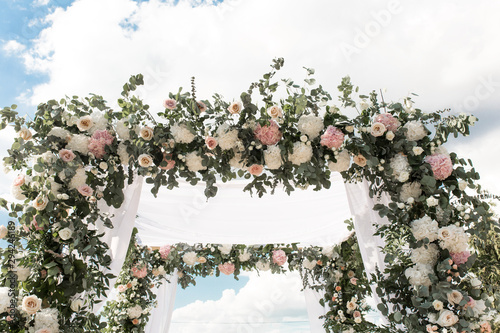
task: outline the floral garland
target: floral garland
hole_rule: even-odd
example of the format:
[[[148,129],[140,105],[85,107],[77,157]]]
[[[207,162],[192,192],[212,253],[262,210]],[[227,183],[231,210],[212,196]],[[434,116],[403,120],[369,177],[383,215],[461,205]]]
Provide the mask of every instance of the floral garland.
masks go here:
[[[490,235],[497,230],[498,221],[487,202],[481,199],[483,192],[476,182],[480,177],[470,163],[443,148],[449,136],[467,135],[476,118],[465,114],[443,116],[447,110],[425,113],[416,108],[410,96],[399,102],[387,103],[375,92],[352,99],[357,90],[346,76],[339,86],[341,106],[331,106],[331,95],[315,84],[313,69],[308,69],[307,87],[301,87],[290,80],[272,81],[283,64],[283,58],[272,63],[272,69],[231,104],[215,94],[213,104],[188,93],[171,94],[164,104],[164,111],[156,114],[166,122],[160,122],[149,113],[149,106],[131,94],[143,81],[142,75],[131,76],[118,102],[120,111],[111,111],[102,97],[93,95],[84,99],[74,97],[40,104],[33,121],[19,117],[14,106],[2,109],[0,128],[12,125],[18,134],[4,162],[6,168],[20,172],[11,189],[18,203],[0,202],[21,225],[15,232],[15,237],[26,241],[16,243],[18,278],[27,275],[26,281],[16,281],[12,286],[20,291],[19,312],[16,318],[7,317],[1,324],[13,332],[34,331],[40,311],[51,311],[59,326],[51,325],[53,331],[81,332],[101,329],[99,318],[89,313],[95,298],[106,292],[109,277],[102,272],[110,263],[106,244],[101,241],[95,225],[100,220],[111,228],[110,218],[100,212],[97,204],[99,200],[117,208],[122,204],[125,181],[132,182],[135,174],[143,175],[156,193],[160,187],[175,188],[181,177],[193,185],[204,180],[207,199],[217,194],[216,175],[225,182],[241,176],[249,180],[245,190],[262,196],[282,185],[289,194],[294,189],[312,186],[317,190],[330,187],[330,172],[340,172],[346,181],[369,180],[371,195],[389,194],[391,204],[375,206],[380,215],[389,217],[390,224],[378,226],[377,233],[384,238],[387,268],[375,278],[382,303],[377,306],[388,317],[391,324],[388,329],[398,331],[401,323],[409,331],[489,331],[495,312],[499,307],[498,282],[480,268],[488,264],[494,272],[500,265],[491,259],[497,254]],[[340,112],[340,108],[358,110],[358,116],[350,118]],[[287,97],[277,102],[273,96],[281,87]],[[251,101],[256,93],[260,94],[263,105],[259,107]],[[0,280],[5,287],[11,286],[4,271]]]
[[[154,297],[151,289],[154,285],[158,285],[177,271],[178,282],[183,288],[196,284],[195,277],[222,274],[233,275],[236,280],[242,270],[270,271],[276,273],[299,270],[303,279],[304,288],[326,291],[325,297],[320,303],[329,308],[326,318],[325,329],[332,332],[351,328],[358,332],[369,332],[375,327],[363,318],[369,310],[365,299],[371,292],[355,237],[353,235],[339,245],[324,248],[315,246],[303,248],[299,248],[295,245],[273,244],[254,246],[222,244],[199,244],[190,246],[185,244],[165,245],[158,249],[153,249],[139,244],[133,236],[125,264],[115,286],[118,292],[118,297],[107,304],[104,313],[108,320],[107,332],[143,332],[151,310],[155,305]]]

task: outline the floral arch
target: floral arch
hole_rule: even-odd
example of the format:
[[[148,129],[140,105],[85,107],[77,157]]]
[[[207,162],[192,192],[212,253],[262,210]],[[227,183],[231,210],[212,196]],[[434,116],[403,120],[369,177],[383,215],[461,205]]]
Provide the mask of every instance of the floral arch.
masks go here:
[[[0,200],[12,220],[0,233],[10,244],[3,252],[0,305],[0,329],[11,332],[143,332],[155,298],[150,287],[176,275],[183,288],[194,281],[194,277],[213,273],[236,274],[243,269],[282,271],[286,261],[289,269],[299,269],[304,277],[305,285],[324,292],[321,302],[327,309],[324,318],[326,331],[387,332],[491,332],[498,309],[498,223],[477,181],[479,177],[469,161],[447,152],[444,146],[450,136],[467,135],[476,118],[470,115],[446,115],[447,110],[426,113],[416,108],[411,97],[389,104],[374,91],[367,95],[353,96],[359,92],[346,76],[339,85],[340,107],[330,105],[332,96],[313,80],[314,69],[307,69],[306,88],[288,79],[279,81],[275,77],[284,59],[275,59],[271,71],[240,96],[240,100],[229,103],[216,93],[211,101],[198,99],[193,85],[191,92],[171,94],[164,104],[164,111],[153,117],[148,106],[131,93],[144,82],[142,75],[132,76],[123,88],[118,111],[110,109],[102,97],[94,95],[81,99],[75,96],[40,104],[33,121],[20,117],[13,106],[1,109],[2,129],[11,124],[18,134],[3,164],[19,173],[13,184],[14,201]],[[387,223],[374,225],[375,236],[383,239],[384,266],[370,274],[364,274],[360,251],[354,236],[333,247],[300,247],[296,244],[241,245],[203,244],[194,245],[180,244],[153,249],[137,244],[133,233],[126,259],[120,262],[111,257],[106,234],[121,227],[113,224],[114,215],[102,207],[120,210],[125,199],[124,188],[143,179],[152,186],[153,194],[163,187],[174,189],[181,179],[190,184],[204,183],[207,200],[217,195],[217,184],[239,178],[249,180],[244,190],[260,197],[281,187],[289,194],[297,188],[329,189],[333,172],[339,172],[347,183],[368,182],[370,196],[380,201],[372,207]],[[379,298],[378,310],[388,318],[387,325],[376,327],[363,318],[368,309],[362,301],[371,292],[370,285]],[[109,282],[117,282],[119,297],[105,306],[105,322],[94,311],[109,289]],[[340,111],[349,108],[357,110],[359,115],[350,118]],[[116,311],[118,302],[128,301],[125,311]],[[123,269],[115,281],[113,265]],[[252,101],[260,95],[260,106]],[[280,90],[284,97],[277,101]]]

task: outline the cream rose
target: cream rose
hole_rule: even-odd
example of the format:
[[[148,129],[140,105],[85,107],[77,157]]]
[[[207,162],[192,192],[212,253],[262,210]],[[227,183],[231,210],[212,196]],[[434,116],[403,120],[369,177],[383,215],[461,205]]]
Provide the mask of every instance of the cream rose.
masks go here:
[[[154,134],[154,133],[153,129],[147,126],[146,126],[141,129],[139,135],[140,133],[141,138],[147,141],[149,141],[153,138]]]
[[[395,135],[392,131],[388,131],[386,134],[386,139],[390,141],[392,141],[394,139]]]
[[[46,207],[49,201],[47,197],[39,195],[39,196],[36,197],[32,204],[35,209],[39,211],[44,210]]]
[[[22,127],[18,134],[21,138],[26,141],[30,140],[32,138],[32,134],[30,130],[24,127]]]
[[[138,158],[138,162],[141,167],[145,167],[145,168],[149,167],[153,165],[153,160],[151,156],[147,154],[141,154]]]
[[[239,102],[234,102],[228,107],[228,111],[232,114],[239,114],[243,108],[242,103],[238,101]]]
[[[354,126],[350,125],[349,125],[345,127],[345,130],[350,133],[352,133],[354,130]]]
[[[67,228],[61,229],[58,233],[59,235],[62,240],[67,240],[71,238],[72,237],[72,233],[71,229]]]
[[[42,301],[42,300],[35,295],[31,295],[29,296],[25,296],[22,301],[22,310],[26,312],[26,313],[30,315],[34,314],[41,309]]]
[[[371,132],[372,136],[377,137],[381,136],[385,133],[386,129],[385,125],[383,123],[377,122],[371,125]]]
[[[457,305],[463,300],[463,296],[462,293],[456,290],[453,290],[452,292],[447,295],[448,301],[450,304]]]
[[[367,160],[363,155],[359,154],[353,158],[353,162],[361,167],[362,167],[366,166],[367,162]]]
[[[435,310],[439,311],[443,310],[444,306],[442,301],[436,300],[434,300],[432,304]]]
[[[274,118],[282,117],[283,113],[282,114],[282,110],[279,106],[275,105],[270,107],[267,110],[268,115]]]
[[[415,148],[414,146],[412,150],[414,154],[415,155],[417,156],[420,155],[424,152],[423,148],[416,146]]]
[[[445,310],[441,312],[437,321],[437,324],[443,327],[447,327],[452,326],[458,322],[459,318],[452,311],[448,310]]]
[[[8,229],[4,226],[6,225],[1,225],[0,228],[0,239],[2,239],[6,237],[8,233]]]
[[[84,303],[82,299],[75,299],[73,300],[72,301],[70,307],[74,312],[79,312],[81,308],[82,308]]]
[[[93,125],[93,120],[91,116],[89,115],[85,116],[84,116],[78,119],[77,124],[76,124],[79,130],[82,131],[86,131],[90,129]]]
[[[347,307],[348,311],[354,311],[358,307],[356,303],[352,301],[350,301],[347,303]]]

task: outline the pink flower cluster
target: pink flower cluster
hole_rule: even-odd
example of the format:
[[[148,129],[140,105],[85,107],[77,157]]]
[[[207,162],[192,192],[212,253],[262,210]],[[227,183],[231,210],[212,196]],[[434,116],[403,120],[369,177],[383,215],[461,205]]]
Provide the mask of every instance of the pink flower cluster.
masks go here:
[[[279,129],[278,125],[275,121],[271,120],[270,125],[264,126],[258,125],[254,131],[255,136],[262,144],[267,145],[273,145],[279,142],[282,137],[282,134]]]
[[[454,253],[450,253],[450,255],[452,259],[455,264],[460,265],[466,263],[471,255],[472,254],[468,251],[464,251],[462,252]]]
[[[167,259],[171,251],[171,246],[169,245],[164,245],[160,247],[159,252],[162,259]]]
[[[131,268],[132,275],[137,278],[144,278],[147,274],[147,267],[145,266],[143,266],[140,268],[136,266],[135,266]]]
[[[273,250],[272,258],[274,263],[280,266],[284,265],[287,261],[287,257],[286,253],[282,250],[275,250],[274,252]]]
[[[425,161],[431,165],[435,180],[444,180],[450,176],[453,170],[453,167],[451,159],[448,155],[444,154],[435,154],[425,157]]]
[[[344,141],[344,134],[341,130],[334,126],[330,125],[329,125],[323,135],[321,135],[321,145],[325,146],[329,148],[333,148],[333,147],[337,149],[341,146]]]
[[[163,161],[167,162],[167,165],[165,166],[159,166],[160,169],[165,170],[169,170],[174,168],[175,164],[175,160],[171,160],[172,154],[163,153]]]
[[[88,147],[89,151],[97,158],[101,158],[105,156],[106,152],[105,151],[105,146],[112,144],[114,140],[114,136],[113,136],[106,130],[97,130],[90,139]]]
[[[379,122],[383,124],[386,128],[388,132],[389,131],[396,132],[399,126],[400,126],[400,122],[391,114],[389,113],[382,113],[384,114],[380,114],[375,117],[375,122]]]
[[[233,274],[235,270],[235,266],[233,263],[227,262],[223,264],[219,264],[218,267],[221,273],[226,274],[224,275],[229,275]]]

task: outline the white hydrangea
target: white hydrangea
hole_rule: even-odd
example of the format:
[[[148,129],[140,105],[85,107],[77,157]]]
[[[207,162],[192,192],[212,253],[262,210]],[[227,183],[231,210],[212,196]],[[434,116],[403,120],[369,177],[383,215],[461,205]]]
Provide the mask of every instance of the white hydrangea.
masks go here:
[[[481,316],[486,310],[486,305],[484,300],[480,299],[481,300],[476,300],[476,303],[474,307],[472,307],[473,313],[474,311],[474,316],[477,317]]]
[[[415,266],[407,268],[405,271],[405,275],[408,279],[410,283],[415,286],[429,286],[432,284],[430,279],[429,274],[433,275],[434,273],[433,267],[430,265],[417,263]]]
[[[70,137],[70,133],[67,130],[60,127],[55,127],[51,129],[47,135],[48,136],[54,136],[64,140]]]
[[[197,262],[197,256],[196,252],[192,251],[185,253],[182,258],[184,263],[185,263],[188,265],[195,265]]]
[[[256,264],[256,268],[260,271],[268,271],[270,268],[270,264],[269,262],[259,261]]]
[[[62,185],[56,182],[55,181],[52,177],[49,181],[50,183],[50,189],[51,193],[55,195],[56,197],[59,194],[62,187]]]
[[[130,160],[130,156],[128,152],[127,151],[127,146],[121,142],[118,144],[117,153],[120,159],[121,164],[126,165],[128,165]]]
[[[245,165],[245,161],[242,161],[242,154],[238,152],[235,152],[235,155],[231,159],[229,162],[230,166],[237,169],[241,169],[245,170],[246,169]]]
[[[203,158],[196,152],[191,152],[187,154],[186,153],[185,159],[186,157],[186,165],[190,171],[195,172],[202,170],[204,170],[208,167],[202,165]]]
[[[411,230],[413,234],[417,241],[422,240],[428,238],[430,242],[437,240],[439,227],[437,222],[429,217],[430,216],[425,215],[425,216],[419,219],[415,220],[411,223]]]
[[[76,189],[86,184],[87,178],[85,169],[81,168],[81,167],[77,169],[75,174],[72,178],[70,182],[69,187],[72,189]]]
[[[130,139],[130,130],[128,126],[125,124],[130,120],[127,118],[121,118],[116,124],[115,129],[116,133],[120,139],[125,141]]]
[[[439,247],[435,244],[429,244],[426,246],[424,246],[411,250],[411,255],[410,257],[413,263],[427,264],[433,266],[436,264],[439,254]]]
[[[417,182],[413,182],[411,183],[406,183],[401,187],[400,200],[403,202],[408,202],[408,198],[412,198],[415,200],[419,198],[421,196],[422,192],[421,188],[421,184]]]
[[[239,261],[241,262],[245,262],[249,260],[250,260],[251,256],[251,252],[250,254],[246,249],[238,256]]]
[[[295,142],[293,148],[292,154],[289,155],[289,159],[292,163],[293,164],[298,165],[309,162],[311,160],[313,153],[312,147],[311,146],[301,142]]]
[[[184,143],[188,144],[192,142],[194,140],[195,136],[188,128],[185,124],[179,124],[175,123],[171,128],[171,132],[174,139],[176,143]]]
[[[232,245],[230,244],[223,244],[218,246],[219,251],[224,255],[229,255],[232,249]]]
[[[393,176],[400,182],[406,182],[409,178],[411,168],[408,162],[408,160],[406,156],[402,154],[397,154],[397,155],[390,159],[390,166],[393,172]]]
[[[79,134],[71,136],[70,140],[66,146],[66,150],[67,149],[78,152],[82,154],[87,155],[89,151],[88,147],[89,143],[89,137],[83,134]]]
[[[230,125],[227,123],[225,123],[218,127],[216,134],[217,132],[217,136],[216,138],[218,143],[222,150],[229,150],[236,147],[238,140],[238,131],[235,129],[231,130],[229,129]]]
[[[342,172],[348,170],[350,165],[351,159],[351,158],[347,150],[343,150],[343,151],[339,153],[336,157],[337,162],[330,161],[328,164],[329,169],[334,172]]]
[[[41,156],[42,159],[45,163],[50,164],[54,163],[57,159],[57,157],[50,151],[44,152]]]
[[[280,146],[276,146],[272,145],[274,146],[268,146],[266,150],[264,152],[264,156],[266,167],[271,170],[279,169],[282,166],[283,162],[281,155],[281,151],[279,147]]]
[[[310,261],[309,259],[305,258],[303,261],[302,266],[307,269],[311,270],[314,269],[317,263],[317,261],[315,260]]]
[[[138,318],[142,315],[143,310],[141,306],[140,305],[136,305],[127,309],[127,312],[129,319],[133,319]]]
[[[10,288],[6,287],[0,287],[0,313],[2,313],[7,312],[10,306],[10,302],[11,298],[9,295],[10,291]]]
[[[58,333],[59,331],[58,314],[58,310],[53,308],[46,308],[37,312],[35,316],[35,321],[34,328],[35,332],[44,328],[50,330],[51,333]]]
[[[405,134],[408,141],[417,141],[423,139],[426,135],[427,137],[427,130],[421,122],[414,120],[416,121],[411,121],[405,124],[404,127],[406,130]]]
[[[454,225],[450,225],[439,229],[438,234],[439,243],[442,248],[449,250],[449,252],[456,253],[462,252],[467,250],[468,246],[469,235],[465,231],[462,227],[458,227]]]
[[[312,140],[319,136],[321,132],[324,128],[323,120],[321,118],[314,115],[304,115],[300,117],[297,125],[300,132],[308,136],[309,140]]]
[[[327,247],[323,247],[321,253],[331,259],[335,259],[339,257],[339,254],[336,252],[334,247],[332,246],[325,246]]]
[[[17,266],[16,268],[16,272],[18,279],[18,281],[23,282],[27,280],[31,273],[31,269],[29,267],[21,266]]]
[[[108,124],[108,120],[107,120],[104,115],[105,114],[100,111],[94,110],[91,115],[93,123],[93,125],[88,131],[91,135],[98,130],[106,130]]]

